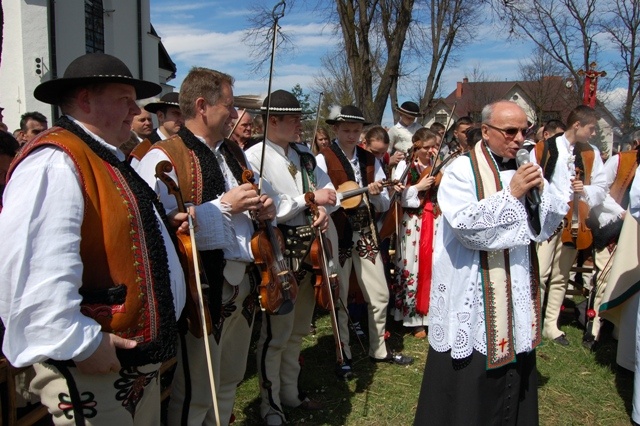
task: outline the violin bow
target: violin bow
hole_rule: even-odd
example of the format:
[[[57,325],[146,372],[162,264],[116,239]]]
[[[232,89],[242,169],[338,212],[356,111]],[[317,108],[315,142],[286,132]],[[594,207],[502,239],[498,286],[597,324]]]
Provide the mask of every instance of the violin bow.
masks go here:
[[[455,112],[457,104],[457,102],[455,102],[452,108],[451,113],[448,118],[447,122],[445,126],[445,135],[448,130],[452,120],[454,112]],[[444,136],[443,136],[438,147],[438,151],[436,155],[436,159],[439,157],[442,149],[445,138]],[[435,163],[434,161],[434,165],[435,167]]]
[[[320,114],[321,104],[324,93],[320,91],[316,112],[316,121],[315,123],[313,136],[312,143],[312,149],[315,153],[316,149],[319,153],[319,148],[316,141],[318,127],[319,127]]]
[[[258,195],[261,194],[263,178],[262,176],[263,167],[265,159],[266,150],[266,146],[268,138],[268,125],[270,117],[271,97],[274,63],[278,29],[279,27],[278,22],[284,15],[286,7],[286,2],[282,0],[274,6],[272,11],[273,25],[272,29],[273,33],[270,62],[269,78],[268,82],[267,101],[264,128],[264,139],[262,147],[258,186]]]
[[[179,188],[173,179],[167,175],[173,168],[171,161],[160,161],[156,166],[156,177],[162,181],[167,186],[169,193],[176,197],[179,212],[186,212],[188,216],[189,233],[192,249],[192,254],[194,266],[200,314],[203,331],[203,338],[207,360],[207,366],[209,377],[209,381],[215,415],[216,425],[221,426],[219,415],[213,369],[211,362],[211,353],[208,336],[209,335],[206,318],[204,300],[200,275],[200,269],[198,259],[199,255],[197,250],[193,220],[192,216],[184,204]]]

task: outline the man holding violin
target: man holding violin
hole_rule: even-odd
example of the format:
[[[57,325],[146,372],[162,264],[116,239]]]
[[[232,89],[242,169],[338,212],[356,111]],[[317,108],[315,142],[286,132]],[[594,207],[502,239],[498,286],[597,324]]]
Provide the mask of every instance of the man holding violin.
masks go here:
[[[307,147],[294,142],[302,130],[301,118],[302,109],[295,95],[283,90],[277,90],[264,100],[261,111],[265,125],[266,140],[249,148],[246,153],[251,165],[267,179],[278,194],[277,222],[285,238],[284,256],[291,270],[296,272],[298,287],[297,299],[292,312],[282,315],[264,315],[257,350],[257,359],[261,398],[261,414],[267,425],[281,425],[285,420],[283,406],[315,410],[322,408],[321,404],[305,396],[298,388],[298,378],[300,371],[299,359],[303,337],[308,334],[315,304],[313,274],[308,270],[310,245],[314,237],[313,227],[326,232],[329,220],[325,207],[330,211],[334,210],[337,200],[335,189],[326,173],[317,167],[314,156]],[[311,191],[318,206],[318,217],[312,217],[304,196]],[[338,237],[332,228],[335,245]]]
[[[323,149],[316,159],[319,168],[327,172],[334,186],[338,187],[349,183],[363,191],[348,191],[364,193],[361,201],[351,209],[340,208],[332,214],[339,238],[339,261],[338,274],[341,282],[340,297],[343,303],[338,313],[345,363],[336,372],[338,376],[347,379],[352,378],[351,361],[352,356],[349,344],[348,318],[346,310],[349,279],[353,267],[368,308],[369,340],[369,356],[373,362],[387,362],[400,365],[407,365],[413,362],[412,358],[399,353],[393,354],[387,350],[385,340],[387,307],[389,300],[389,291],[385,277],[384,266],[380,253],[376,226],[374,220],[376,211],[383,212],[389,208],[390,201],[388,193],[383,184],[385,174],[380,164],[372,154],[357,145],[364,126],[368,124],[359,108],[350,105],[342,107],[338,115],[326,121],[328,125],[333,125],[336,136],[336,142]],[[396,190],[403,190],[400,186]]]
[[[275,203],[269,196],[257,193],[252,183],[243,183],[243,170],[251,167],[243,153],[235,144],[227,142],[224,138],[237,114],[233,104],[232,76],[206,68],[194,67],[184,79],[180,92],[180,106],[185,122],[178,134],[155,144],[141,161],[137,169],[140,174],[156,192],[168,212],[178,209],[176,198],[169,194],[165,185],[155,178],[156,166],[160,161],[169,160],[174,167],[169,176],[178,184],[184,203],[194,204],[198,227],[195,237],[208,283],[208,306],[211,319],[212,330],[208,337],[212,353],[211,360],[206,358],[201,331],[190,328],[181,332],[178,353],[178,364],[174,378],[168,417],[169,424],[215,424],[216,415],[207,376],[203,373],[206,363],[212,362],[220,423],[225,426],[230,423],[237,385],[244,376],[254,318],[256,282],[252,263],[254,259],[250,245],[254,229],[251,216],[263,221],[275,219]],[[270,193],[270,188],[265,184],[265,192]]]
[[[595,135],[598,116],[592,108],[581,105],[572,110],[567,118],[566,131],[539,142],[531,152],[531,156],[542,168],[545,179],[550,181],[558,169],[567,167],[576,172],[570,185],[574,193],[571,204],[572,210],[578,212],[582,205],[587,214],[590,209],[602,203],[608,191],[606,177],[603,171],[603,164],[597,148],[589,144],[589,140]],[[538,254],[543,303],[547,293],[547,302],[544,317],[543,336],[563,346],[570,345],[565,335],[558,327],[558,321],[568,282],[571,268],[575,261],[579,249],[589,247],[580,247],[573,236],[577,229],[586,227],[584,220],[580,224],[576,219],[578,215],[572,215],[564,221],[563,232],[557,232],[553,237],[539,245]]]

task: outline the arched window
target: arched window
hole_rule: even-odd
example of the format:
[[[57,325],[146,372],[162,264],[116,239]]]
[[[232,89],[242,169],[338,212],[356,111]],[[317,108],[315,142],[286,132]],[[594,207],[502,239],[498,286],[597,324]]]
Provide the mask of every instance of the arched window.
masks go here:
[[[102,0],[85,0],[85,37],[86,53],[92,53],[97,52],[104,53],[104,21],[103,19],[104,13]]]

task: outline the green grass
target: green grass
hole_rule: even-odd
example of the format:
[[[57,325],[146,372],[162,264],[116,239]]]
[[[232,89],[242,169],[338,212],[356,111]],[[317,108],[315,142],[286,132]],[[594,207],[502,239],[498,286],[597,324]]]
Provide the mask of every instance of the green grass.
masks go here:
[[[372,363],[352,336],[353,366],[356,378],[349,382],[337,381],[334,374],[335,351],[329,319],[326,313],[318,318],[316,336],[309,335],[304,339],[302,352],[304,363],[300,379],[301,387],[311,398],[323,401],[324,409],[316,412],[293,409],[287,412],[289,424],[320,425],[352,425],[357,426],[380,425],[412,425],[428,347],[427,340],[418,340],[395,322],[389,321],[390,341],[391,347],[415,358],[414,365],[407,367]],[[628,425],[633,383],[632,376],[617,375],[615,361],[616,341],[610,340],[604,341],[594,353],[581,346],[582,331],[577,323],[571,322],[562,326],[572,344],[568,348],[546,341],[538,350],[540,424],[548,425]],[[234,413],[237,425],[260,425],[258,381],[256,372],[255,342],[251,348],[245,380],[239,385]],[[260,323],[257,322],[253,332],[256,338]]]

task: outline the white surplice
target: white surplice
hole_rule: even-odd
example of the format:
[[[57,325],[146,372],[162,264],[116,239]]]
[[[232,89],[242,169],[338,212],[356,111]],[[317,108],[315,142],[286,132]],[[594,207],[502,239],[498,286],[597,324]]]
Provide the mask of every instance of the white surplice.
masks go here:
[[[429,341],[434,350],[441,352],[451,351],[452,358],[461,359],[471,355],[474,349],[487,356],[487,339],[485,325],[485,312],[480,263],[480,251],[509,250],[515,347],[516,353],[529,352],[532,348],[533,331],[530,319],[534,307],[531,301],[529,245],[531,241],[543,241],[553,233],[569,209],[567,203],[571,195],[568,169],[559,168],[550,185],[546,180],[539,208],[541,231],[537,236],[529,224],[523,198],[519,200],[511,195],[509,183],[516,171],[508,170],[499,172],[504,189],[478,202],[476,184],[469,157],[465,155],[458,158],[445,170],[438,194],[439,203],[443,216],[436,238],[429,318]]]

